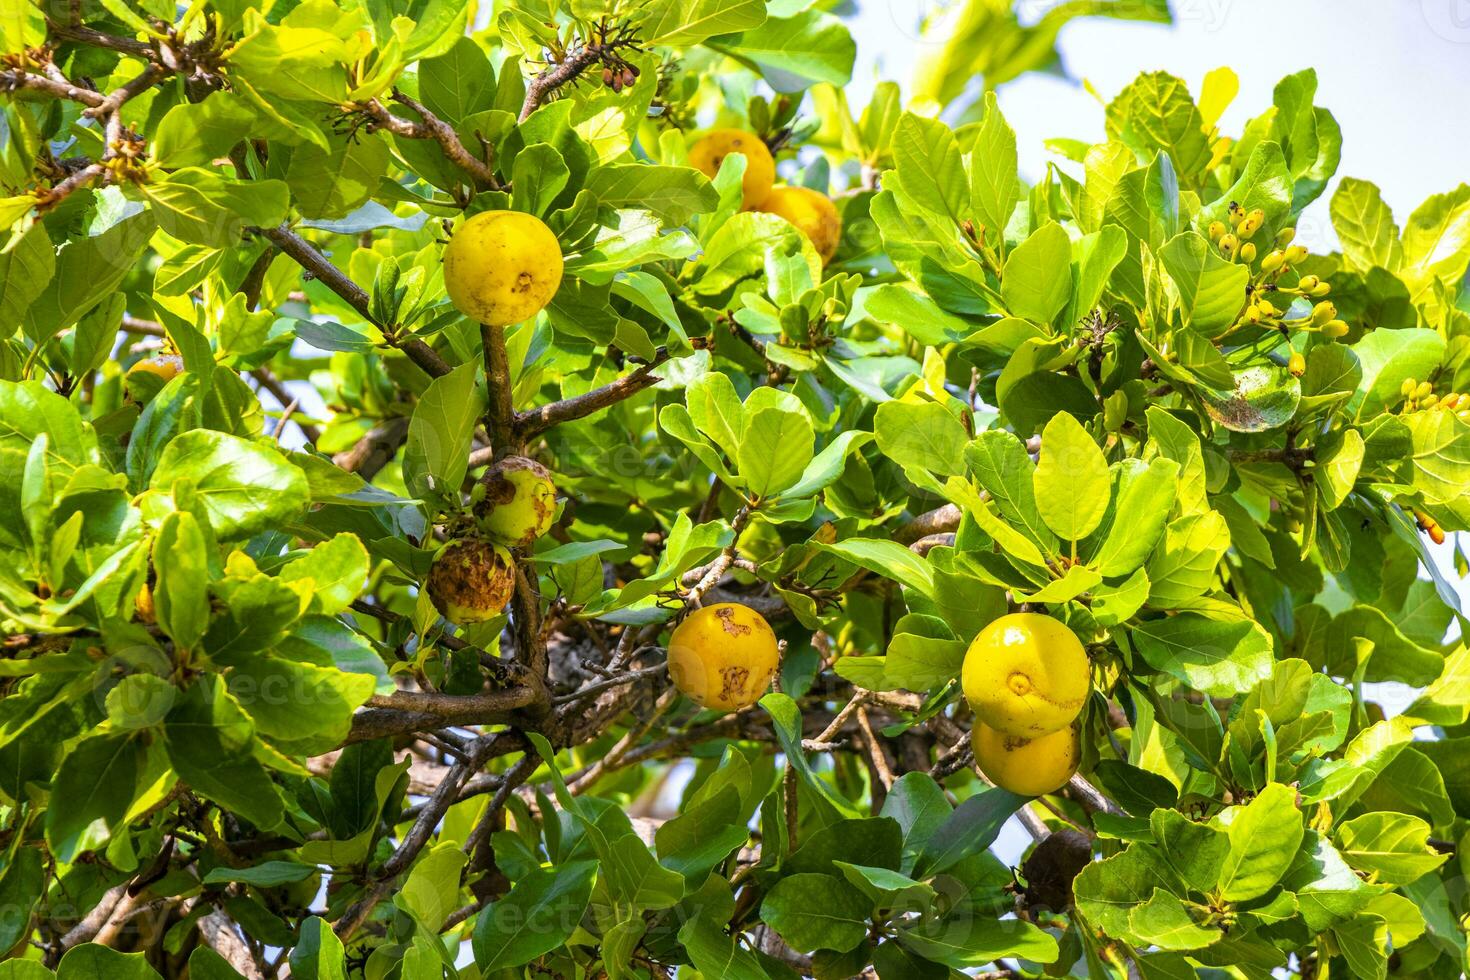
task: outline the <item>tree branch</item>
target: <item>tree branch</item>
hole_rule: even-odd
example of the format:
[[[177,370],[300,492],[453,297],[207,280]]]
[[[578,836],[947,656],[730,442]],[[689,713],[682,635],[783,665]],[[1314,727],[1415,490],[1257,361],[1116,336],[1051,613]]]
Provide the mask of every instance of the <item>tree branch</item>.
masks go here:
[[[527,412],[516,414],[515,429],[519,439],[526,442],[557,424],[582,418],[609,407],[660,382],[661,378],[653,374],[654,370],[669,359],[671,353],[665,348],[659,348],[654,360],[623,377],[584,394],[545,405]]]
[[[346,302],[367,321],[381,328],[393,326],[377,323],[371,313],[369,295],[305,239],[284,224],[278,227],[268,229],[254,228],[250,230],[264,236]],[[393,346],[402,351],[431,377],[440,377],[449,373],[451,369],[438,353],[421,340],[412,337],[404,339],[392,338],[385,332],[385,339]]]
[[[522,444],[516,433],[516,415],[512,402],[512,379],[505,342],[504,328],[482,323],[480,327],[485,371],[488,388],[488,402],[486,414],[486,426],[490,434],[492,448],[496,458],[518,453]]]
[[[370,128],[381,129],[403,138],[436,141],[447,158],[470,176],[477,188],[500,189],[500,184],[491,166],[471,153],[451,125],[438,117],[416,100],[401,92],[394,91],[392,99],[413,111],[423,121],[416,123],[396,115],[375,98],[363,104],[363,111],[373,120]]]

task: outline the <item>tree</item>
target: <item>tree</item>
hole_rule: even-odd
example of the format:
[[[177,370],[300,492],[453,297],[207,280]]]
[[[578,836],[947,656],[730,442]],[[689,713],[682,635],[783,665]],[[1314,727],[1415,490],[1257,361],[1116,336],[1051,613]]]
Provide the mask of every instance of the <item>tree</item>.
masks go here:
[[[747,0],[509,0],[480,16],[452,0],[52,4],[2,0],[0,384],[0,836],[5,977],[659,977],[1240,976],[1458,977],[1466,967],[1461,850],[1470,813],[1470,665],[1460,601],[1430,547],[1470,523],[1469,186],[1431,197],[1400,226],[1371,182],[1343,178],[1329,201],[1339,252],[1295,241],[1297,219],[1334,178],[1342,138],[1309,70],[1286,78],[1237,138],[1218,131],[1236,76],[1144,74],[1107,104],[1104,143],[1050,143],[1057,159],[1028,187],[993,87],[1053,61],[1056,29],[1077,14],[1167,18],[1163,3],[1063,5],[1030,26],[989,3],[953,4],[912,108],[885,82],[861,111],[846,101],[854,45],[830,4]],[[1015,869],[990,849],[1012,819],[1036,839]],[[1373,700],[1385,681],[1419,689],[1392,718]]]

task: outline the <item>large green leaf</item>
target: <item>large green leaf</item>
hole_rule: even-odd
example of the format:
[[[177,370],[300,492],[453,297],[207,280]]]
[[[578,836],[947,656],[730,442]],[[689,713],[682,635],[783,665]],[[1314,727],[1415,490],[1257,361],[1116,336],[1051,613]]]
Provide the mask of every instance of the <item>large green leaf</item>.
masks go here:
[[[273,447],[212,430],[192,430],[177,437],[167,444],[150,479],[150,487],[161,494],[170,494],[176,481],[184,479],[192,482],[217,537],[224,539],[247,536],[279,525],[297,517],[310,499],[306,476]]]

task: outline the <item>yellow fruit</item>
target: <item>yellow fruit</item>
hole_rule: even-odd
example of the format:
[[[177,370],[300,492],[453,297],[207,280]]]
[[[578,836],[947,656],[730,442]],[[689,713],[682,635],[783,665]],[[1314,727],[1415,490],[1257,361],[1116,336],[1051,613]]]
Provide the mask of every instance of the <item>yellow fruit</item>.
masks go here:
[[[771,192],[775,175],[774,160],[766,144],[754,134],[734,129],[719,129],[711,131],[694,143],[689,150],[690,164],[713,180],[725,157],[733,153],[742,153],[746,160],[746,168],[742,182],[743,207],[748,210],[761,205]]]
[[[711,709],[733,710],[754,704],[766,690],[779,665],[779,654],[776,637],[764,618],[752,609],[736,603],[720,603],[703,607],[686,617],[673,631],[668,646],[668,668],[673,683],[695,703]]]
[[[840,242],[842,228],[840,216],[833,202],[825,195],[808,187],[783,186],[772,190],[757,210],[778,215],[784,218],[808,238],[824,261],[830,261]]]
[[[127,375],[131,377],[143,374],[151,374],[156,376],[166,383],[182,372],[184,366],[181,356],[169,354],[159,354],[136,362],[129,368]]]
[[[505,607],[514,589],[514,571],[510,554],[505,549],[479,539],[468,538],[448,541],[434,557],[425,586],[436,609],[448,620],[459,625],[471,625],[492,619]]]
[[[1086,652],[1075,634],[1060,621],[1038,613],[1013,613],[997,619],[981,630],[966,652],[961,676],[964,693],[976,715],[987,725],[1011,736],[1027,738],[1058,731],[1072,722],[1084,706],[1090,687],[1090,665]]]
[[[474,511],[481,528],[494,542],[509,547],[525,548],[550,529],[556,513],[556,490],[550,473],[543,465],[524,457],[512,456],[495,462],[480,480],[474,495]]]
[[[1068,782],[1078,766],[1080,752],[1079,735],[1075,726],[1070,725],[1058,731],[1028,739],[1005,734],[977,721],[972,730],[971,737],[975,760],[981,771],[997,786],[1022,796],[1040,796],[1057,791]]]
[[[511,211],[486,211],[468,218],[454,234],[443,252],[445,287],[454,306],[467,317],[491,326],[506,326],[528,320],[548,305],[557,292],[563,278],[563,260],[560,244],[549,228],[534,215]]]
[[[150,584],[146,580],[142,586],[134,601],[135,612],[139,620],[148,624],[156,623],[156,613],[154,601]]]

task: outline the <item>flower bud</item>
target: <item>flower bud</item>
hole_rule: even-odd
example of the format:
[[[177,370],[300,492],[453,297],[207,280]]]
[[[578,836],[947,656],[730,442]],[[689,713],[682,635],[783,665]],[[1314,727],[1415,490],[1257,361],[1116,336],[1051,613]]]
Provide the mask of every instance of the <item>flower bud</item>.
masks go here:
[[[1427,381],[1423,381],[1417,385],[1413,393],[1414,397],[1418,400],[1421,400],[1429,396],[1433,390],[1431,383]]]
[[[1208,228],[1208,233],[1211,241],[1218,242],[1222,236],[1226,231],[1226,227],[1224,223],[1218,220],[1211,222]]]
[[[1407,397],[1411,396],[1414,392],[1417,386],[1417,381],[1413,378],[1406,378],[1403,382],[1401,386],[1400,392],[1402,396]]]
[[[1263,259],[1261,263],[1261,270],[1266,273],[1270,273],[1276,271],[1283,265],[1285,258],[1284,252],[1278,249],[1267,254]]]
[[[1286,250],[1285,254],[1287,263],[1292,264],[1298,263],[1304,259],[1309,255],[1309,251],[1305,246],[1299,245],[1291,245]]]
[[[1313,309],[1311,319],[1312,326],[1319,326],[1335,318],[1337,313],[1335,305],[1329,301],[1323,301],[1316,304]]]
[[[1278,246],[1283,248],[1287,246],[1294,240],[1296,231],[1295,227],[1287,227],[1280,230],[1277,234],[1275,239]]]
[[[1312,275],[1302,276],[1298,283],[1298,288],[1304,292],[1309,294],[1318,285],[1320,281],[1319,277]]]
[[[1322,326],[1322,333],[1327,337],[1333,339],[1338,339],[1346,335],[1349,329],[1345,321],[1335,319],[1329,321]]]
[[[1313,289],[1310,295],[1315,298],[1325,296],[1331,292],[1331,285],[1326,282],[1319,282]]]
[[[1294,352],[1291,356],[1288,363],[1288,369],[1289,373],[1298,378],[1304,374],[1306,369],[1306,360],[1303,354],[1299,352]]]
[[[1427,410],[1432,408],[1439,403],[1438,396],[1432,393],[1420,400],[1419,407],[1423,410]]]
[[[1240,256],[1242,261],[1248,264],[1254,262],[1257,254],[1257,246],[1253,243],[1248,242],[1240,247]]]
[[[1219,242],[1219,246],[1222,252],[1227,255],[1233,255],[1238,247],[1239,241],[1236,235],[1232,233],[1227,233],[1220,238]]]

